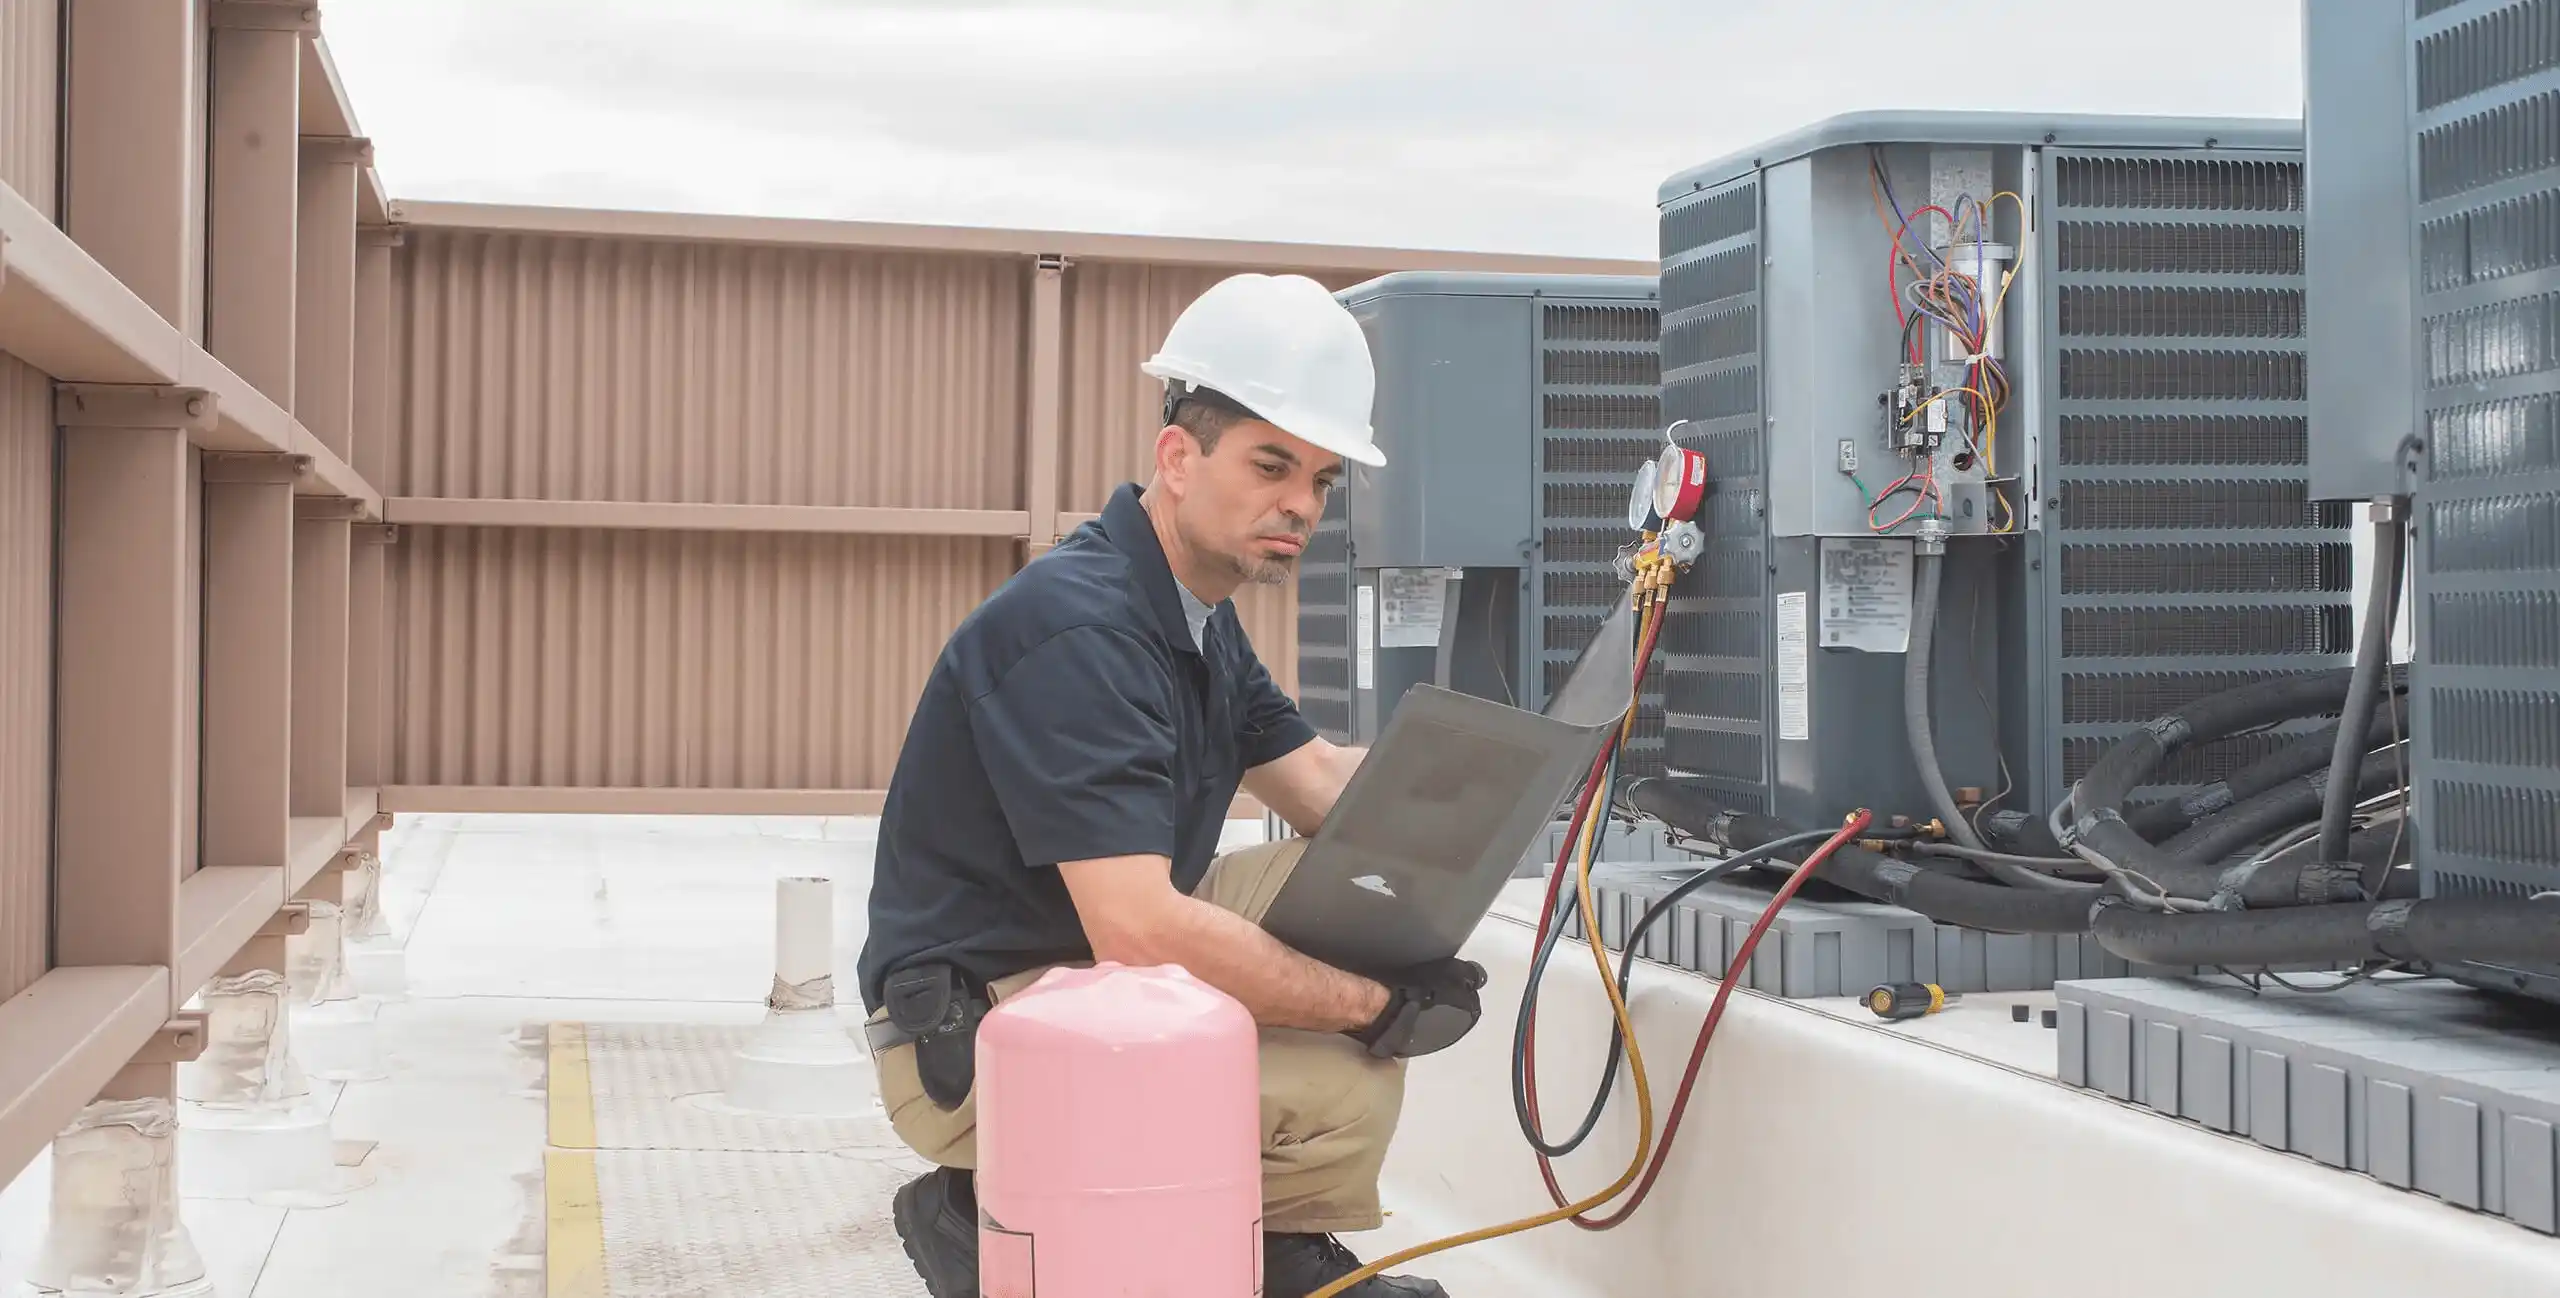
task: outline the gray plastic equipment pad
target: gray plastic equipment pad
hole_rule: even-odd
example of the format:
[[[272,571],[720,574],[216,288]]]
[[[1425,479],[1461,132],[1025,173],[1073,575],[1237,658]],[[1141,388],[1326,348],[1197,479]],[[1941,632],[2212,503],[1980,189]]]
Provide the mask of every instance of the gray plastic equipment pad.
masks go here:
[[[2450,983],[2365,984],[2317,994],[2185,980],[2066,981],[2056,987],[2061,1080],[2188,1121],[2552,1234],[2560,1223],[2560,1016]],[[2330,986],[2338,975],[2298,975],[2286,979],[2301,987]]]
[[[1798,897],[1779,914],[1755,952],[1744,987],[1790,999],[1855,996],[1887,981],[1932,981],[1953,994],[2051,989],[2058,979],[2115,977],[2137,972],[2184,973],[2193,971],[2136,969],[2083,936],[1993,934],[1936,923],[1911,910],[1863,900],[1808,900]],[[1718,881],[1690,893],[1646,935],[1637,952],[1639,957],[1718,977],[1774,894],[1774,886]],[[1605,945],[1618,950],[1646,909],[1692,875],[1696,868],[1614,863],[1594,867],[1594,889]],[[1578,918],[1569,910],[1569,935],[1580,936]]]

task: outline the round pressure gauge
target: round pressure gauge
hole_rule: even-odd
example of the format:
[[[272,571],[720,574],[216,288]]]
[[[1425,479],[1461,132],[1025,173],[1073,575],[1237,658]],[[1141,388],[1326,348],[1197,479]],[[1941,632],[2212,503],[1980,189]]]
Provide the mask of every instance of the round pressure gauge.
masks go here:
[[[1654,497],[1655,512],[1666,522],[1684,521],[1694,516],[1702,502],[1706,486],[1706,459],[1703,453],[1676,446],[1666,448],[1657,464]]]
[[[1655,461],[1647,461],[1639,468],[1628,508],[1628,524],[1632,530],[1647,533],[1659,530],[1662,522],[1656,506],[1656,486],[1659,467]]]

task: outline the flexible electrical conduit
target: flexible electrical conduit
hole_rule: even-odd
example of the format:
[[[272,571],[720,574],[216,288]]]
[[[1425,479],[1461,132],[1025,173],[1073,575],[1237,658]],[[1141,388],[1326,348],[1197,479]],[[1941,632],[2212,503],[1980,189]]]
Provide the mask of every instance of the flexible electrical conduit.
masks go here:
[[[2329,773],[2322,812],[2319,854],[2323,861],[2344,860],[2357,794],[2359,760],[2368,750],[2375,709],[2388,668],[2402,572],[2405,531],[2401,509],[2394,502],[2373,525],[2373,584],[2369,596],[2366,620],[2329,765]]]
[[[1939,821],[1956,845],[1978,854],[1969,859],[2001,880],[2017,888],[2093,896],[2103,885],[2057,878],[1989,852],[1953,796],[1937,754],[1931,712],[1931,687],[1935,633],[1943,581],[1944,555],[1923,553],[1916,555],[1911,627],[1905,654],[1903,689],[1904,728],[1913,765]]]
[[[1922,552],[1915,557],[1912,617],[1905,657],[1903,710],[1908,746],[1921,782],[1948,835],[1960,845],[1978,850],[1985,846],[1960,809],[1946,781],[1934,744],[1930,692],[1935,629],[1941,590],[1944,556]]]

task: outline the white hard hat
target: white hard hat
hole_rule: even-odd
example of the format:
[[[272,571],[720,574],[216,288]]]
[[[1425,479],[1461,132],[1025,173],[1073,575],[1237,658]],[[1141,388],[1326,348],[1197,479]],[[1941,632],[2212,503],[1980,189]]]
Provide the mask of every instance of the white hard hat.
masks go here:
[[[1378,468],[1386,459],[1374,443],[1370,419],[1375,386],[1373,362],[1359,323],[1322,285],[1304,276],[1244,273],[1219,281],[1189,305],[1175,321],[1157,354],[1141,367],[1144,373],[1170,383],[1212,389],[1293,436],[1352,461]]]

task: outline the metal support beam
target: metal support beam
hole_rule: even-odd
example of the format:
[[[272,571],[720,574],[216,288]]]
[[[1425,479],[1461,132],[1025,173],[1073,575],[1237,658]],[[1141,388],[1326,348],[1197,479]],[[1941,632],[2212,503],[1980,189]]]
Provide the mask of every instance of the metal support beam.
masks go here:
[[[199,389],[138,385],[57,384],[57,423],[65,429],[169,429],[191,435],[207,434],[218,427],[218,404],[213,393]]]
[[[1024,497],[1029,516],[1027,558],[1054,546],[1059,534],[1058,518],[1065,396],[1063,285],[1069,259],[1052,253],[1036,257],[1032,269],[1031,342],[1026,400],[1028,405],[1023,456],[1025,467]]]
[[[216,29],[316,35],[320,31],[318,8],[305,0],[214,0],[209,9],[209,24]]]
[[[353,463],[357,232],[356,203],[359,172],[373,156],[370,143],[361,139],[305,136],[300,143],[297,240],[295,389],[291,406],[298,420],[342,461]]]
[[[300,162],[297,134],[301,31],[256,25],[285,11],[277,6],[226,1],[213,5],[208,256],[210,292],[206,323],[206,350],[267,397],[290,412],[295,394],[297,221]]]
[[[189,424],[211,421],[213,402],[200,391],[64,387],[57,394],[57,417],[67,433],[62,442],[55,784],[56,964],[63,967],[111,965],[177,967],[179,946],[179,892],[189,752],[193,737],[187,707],[190,645],[196,631],[188,616]]]
[[[207,484],[273,484],[293,486],[309,478],[314,471],[314,461],[309,456],[235,452],[206,452],[202,461],[202,477]]]
[[[398,227],[360,227],[356,259],[353,383],[353,453],[350,462],[357,473],[378,490],[393,486],[391,437],[394,426],[392,392],[392,273],[394,250],[403,240]]]
[[[200,1014],[173,1015],[96,1096],[102,1100],[128,1100],[153,1098],[176,1099],[176,1067],[200,1057],[206,1042],[206,1017]]]
[[[241,482],[216,480],[209,462],[205,492],[206,546],[204,653],[205,703],[203,865],[281,867],[287,859],[291,785],[293,602],[296,526],[291,482]]]
[[[343,817],[347,784],[350,526],[346,521],[303,519],[294,524],[292,620],[292,814],[297,817]]]
[[[400,524],[482,527],[765,532],[929,536],[1019,537],[1027,535],[1028,517],[1024,511],[852,506],[745,505],[690,502],[640,502],[402,497],[384,499],[384,521]]]
[[[202,34],[195,5],[158,0],[72,0],[66,8],[68,46],[64,227],[97,261],[173,326],[192,337],[201,335],[203,299],[202,236],[205,137]]]
[[[391,638],[386,527],[357,526],[350,558],[347,672],[347,744],[346,785],[351,789],[373,789],[387,780],[390,723],[389,664]]]

